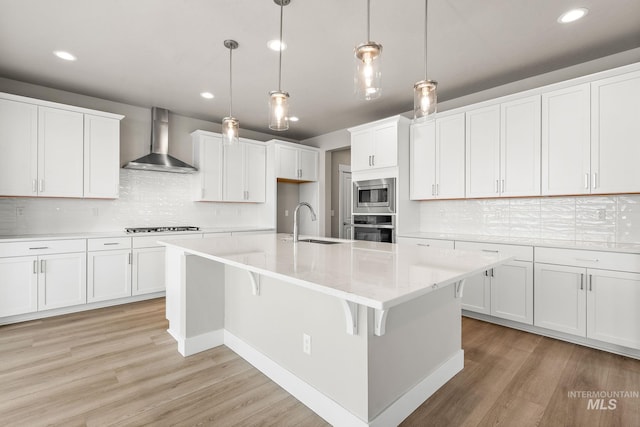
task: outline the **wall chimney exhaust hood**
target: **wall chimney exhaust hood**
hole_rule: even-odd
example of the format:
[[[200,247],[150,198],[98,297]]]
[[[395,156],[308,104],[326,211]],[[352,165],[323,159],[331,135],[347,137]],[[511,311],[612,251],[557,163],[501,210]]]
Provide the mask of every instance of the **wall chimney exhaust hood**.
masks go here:
[[[178,173],[193,173],[197,171],[196,168],[180,160],[168,155],[169,115],[169,111],[162,108],[152,107],[151,153],[128,163],[123,167],[129,169]]]

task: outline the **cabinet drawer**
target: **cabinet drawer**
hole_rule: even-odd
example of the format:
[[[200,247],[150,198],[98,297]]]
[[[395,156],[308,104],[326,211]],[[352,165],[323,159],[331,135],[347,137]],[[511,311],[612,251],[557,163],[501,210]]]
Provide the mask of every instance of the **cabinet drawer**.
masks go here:
[[[113,250],[118,249],[131,249],[131,237],[118,237],[116,238],[105,238],[87,239],[87,250],[90,251]]]
[[[425,238],[403,237],[398,237],[397,242],[403,244],[412,244],[420,246],[434,247],[439,248],[454,249],[454,242],[450,240],[436,239]]]
[[[39,255],[66,253],[82,252],[86,251],[86,239],[74,239],[70,240],[55,240],[33,241],[20,242],[0,243],[0,257],[20,256]]]
[[[198,239],[202,238],[202,233],[192,233],[176,234],[154,233],[155,234],[137,237],[133,237],[133,248],[139,248],[162,247],[157,241],[168,239],[189,239],[191,238]]]
[[[525,246],[505,244],[501,244],[477,242],[455,241],[455,249],[474,250],[499,253],[514,256],[516,260],[533,262],[533,246]]]
[[[635,254],[601,251],[597,251],[574,249],[554,248],[536,247],[535,252],[536,263],[542,263],[563,265],[623,271],[640,273],[640,254]]]

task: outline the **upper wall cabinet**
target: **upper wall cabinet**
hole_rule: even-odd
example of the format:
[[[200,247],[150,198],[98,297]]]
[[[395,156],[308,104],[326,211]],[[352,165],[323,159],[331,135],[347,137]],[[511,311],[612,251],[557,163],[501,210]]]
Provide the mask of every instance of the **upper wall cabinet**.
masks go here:
[[[525,98],[468,111],[466,115],[466,197],[496,197],[535,196],[540,194],[540,95]]]
[[[640,158],[640,71],[634,72],[600,80],[591,83],[591,136],[591,193],[617,193],[640,192],[640,168],[637,163]]]
[[[408,136],[409,119],[401,116],[396,116],[386,119],[349,129],[351,136],[351,168],[352,172],[391,167],[396,167],[398,164],[398,143],[401,141],[405,143]]]
[[[111,114],[6,94],[0,94],[0,149],[4,154],[0,160],[0,196],[16,196],[117,198],[119,182],[119,122],[124,116]]]
[[[318,150],[311,148],[304,148],[278,142],[275,146],[276,177],[281,179],[304,182],[318,180],[318,163],[319,159]]]
[[[542,160],[541,164],[542,174],[541,179],[543,195],[589,194],[590,190],[590,85],[586,83],[542,94]]]
[[[266,146],[262,143],[252,141],[241,138],[239,144],[232,146],[224,146],[220,134],[197,130],[192,133],[193,151],[193,164],[200,171],[193,176],[193,201],[249,202],[264,203],[266,199]]]
[[[465,116],[463,112],[451,115],[439,116],[434,120],[411,125],[410,134],[410,199],[415,200],[426,200],[442,198],[463,198],[465,194]]]

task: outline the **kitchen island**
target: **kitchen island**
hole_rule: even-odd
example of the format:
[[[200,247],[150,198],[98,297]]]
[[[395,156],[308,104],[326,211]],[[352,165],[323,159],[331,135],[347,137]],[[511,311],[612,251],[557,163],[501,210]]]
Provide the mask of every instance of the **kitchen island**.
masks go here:
[[[290,236],[270,234],[163,242],[167,247],[167,282],[166,301],[169,332],[178,342],[178,351],[185,356],[225,344],[333,425],[363,426],[370,425],[382,426],[397,425],[439,388],[463,368],[460,301],[465,279],[511,260],[503,255],[361,241],[315,242],[293,242]]]

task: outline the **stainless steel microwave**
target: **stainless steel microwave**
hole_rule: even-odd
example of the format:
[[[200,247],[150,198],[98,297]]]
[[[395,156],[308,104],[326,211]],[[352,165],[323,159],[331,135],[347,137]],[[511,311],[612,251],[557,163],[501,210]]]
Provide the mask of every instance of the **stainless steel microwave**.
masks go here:
[[[358,213],[362,214],[371,213],[396,213],[395,196],[396,182],[395,178],[386,178],[382,179],[357,181],[353,183],[353,213]]]

